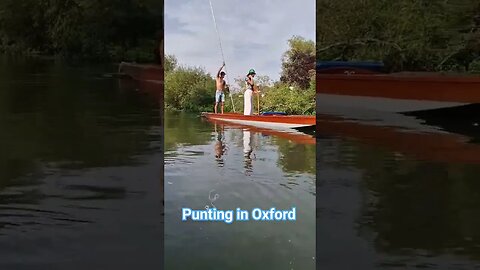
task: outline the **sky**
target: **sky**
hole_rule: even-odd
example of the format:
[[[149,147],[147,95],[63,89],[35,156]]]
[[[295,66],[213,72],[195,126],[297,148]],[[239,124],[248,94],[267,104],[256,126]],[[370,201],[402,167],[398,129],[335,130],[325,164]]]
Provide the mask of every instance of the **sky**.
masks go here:
[[[219,36],[223,50],[226,66],[227,82],[233,84],[235,78],[244,77],[250,68],[255,68],[257,75],[266,75],[275,80],[279,80],[281,69],[281,59],[283,54],[288,48],[288,41],[294,34],[315,41],[315,0],[297,0],[293,1],[285,0],[211,0],[218,29],[219,37],[216,31],[209,0],[165,0],[165,55],[175,55],[179,63],[188,66],[197,66],[202,67],[213,76],[215,75],[222,64],[222,54],[220,49]]]

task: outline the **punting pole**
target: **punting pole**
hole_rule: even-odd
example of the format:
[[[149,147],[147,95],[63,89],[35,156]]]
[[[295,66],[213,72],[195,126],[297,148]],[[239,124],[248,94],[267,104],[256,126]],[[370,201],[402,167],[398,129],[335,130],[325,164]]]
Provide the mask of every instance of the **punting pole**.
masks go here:
[[[216,31],[218,38],[220,48],[222,56],[223,63],[225,63],[225,59],[224,55],[221,41],[220,36],[215,18],[213,7],[211,0],[209,0],[212,16]],[[233,97],[232,97],[231,93],[229,94],[231,99],[233,111],[235,112],[235,105],[233,101]],[[226,76],[227,78],[227,82],[229,85],[228,80],[228,73],[225,65]]]

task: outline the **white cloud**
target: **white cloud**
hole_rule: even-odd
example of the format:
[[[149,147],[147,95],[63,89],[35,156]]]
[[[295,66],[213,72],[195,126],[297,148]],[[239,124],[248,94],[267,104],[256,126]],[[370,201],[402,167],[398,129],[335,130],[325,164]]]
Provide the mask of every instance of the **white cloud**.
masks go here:
[[[281,69],[281,57],[288,47],[287,40],[295,34],[311,40],[315,40],[315,0],[297,0],[293,1],[283,0],[247,0],[243,1],[225,0],[211,0],[214,10],[226,62],[227,79],[232,83],[234,78],[244,76],[250,68],[254,68],[258,75],[266,75],[275,80],[279,80]],[[217,33],[216,33],[208,0],[165,0],[165,52],[176,56],[181,64],[204,67],[212,75],[216,73],[222,62],[222,58]]]

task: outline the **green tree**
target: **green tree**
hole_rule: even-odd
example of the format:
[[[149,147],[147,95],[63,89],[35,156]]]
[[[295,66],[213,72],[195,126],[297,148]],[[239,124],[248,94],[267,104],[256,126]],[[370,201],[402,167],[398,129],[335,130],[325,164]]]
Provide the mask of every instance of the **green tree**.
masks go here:
[[[255,79],[255,84],[263,91],[273,86],[274,82],[268,75],[256,75],[254,81]],[[245,77],[238,77],[234,79],[234,81],[235,85],[241,89],[236,89],[238,93],[239,92],[243,92],[245,89]]]
[[[165,58],[164,68],[164,72],[167,73],[174,71],[177,67],[178,66],[178,62],[177,58],[173,55],[167,55]]]
[[[314,58],[315,48],[312,41],[307,41],[300,37],[295,37],[288,41],[291,45],[291,49],[285,53],[285,64],[287,68],[283,71],[294,73],[298,77],[291,76],[289,77],[298,79],[289,83],[279,82],[274,82],[272,79],[265,75],[256,76],[255,80],[262,94],[254,98],[260,98],[260,107],[261,111],[282,111],[288,114],[313,114],[315,111],[315,71],[314,67],[315,57]],[[205,72],[202,68],[181,66],[174,55],[167,55],[165,62],[165,102],[166,108],[178,110],[195,111],[212,111],[214,99],[215,80],[211,75]],[[231,87],[230,98],[228,95],[225,101],[225,111],[233,111],[233,104],[237,112],[243,110],[245,84],[244,77],[236,77]],[[294,65],[301,63],[303,61],[296,61],[297,51],[311,62],[309,69],[304,66],[293,69]],[[257,106],[254,101],[255,111]],[[233,89],[238,86],[241,89]],[[287,57],[292,55],[292,59]]]
[[[478,0],[461,0],[453,1],[433,0],[429,1],[417,0],[382,1],[374,0],[357,1],[353,0],[336,1],[332,0],[322,0],[317,2],[317,60],[368,60],[383,61],[390,71],[408,70],[413,71],[464,70],[468,70],[472,62],[479,57],[478,42],[478,25],[475,19],[479,14]]]
[[[272,79],[267,75],[257,75],[259,76],[255,76],[255,83],[261,90],[266,89],[267,89],[272,86],[273,86],[274,83]]]
[[[207,73],[203,69],[196,67],[186,67],[181,66],[165,74],[164,95],[166,107],[171,109],[191,111],[210,111],[213,105],[213,98],[215,86],[215,80]]]
[[[302,37],[294,36],[288,40],[289,48],[284,54],[282,58],[282,69],[280,81],[284,83],[297,85],[299,88],[305,89],[309,87],[310,83],[310,78],[309,74],[311,70],[315,70],[315,63],[316,59],[315,54],[315,44],[312,40],[307,40]]]
[[[28,0],[22,1],[2,0],[0,4],[0,51],[8,52],[23,53],[37,52],[41,53],[95,59],[129,59],[136,60],[147,59],[153,61],[154,57],[153,51],[159,31],[163,30],[163,1],[143,0],[105,0],[101,1],[89,0]]]

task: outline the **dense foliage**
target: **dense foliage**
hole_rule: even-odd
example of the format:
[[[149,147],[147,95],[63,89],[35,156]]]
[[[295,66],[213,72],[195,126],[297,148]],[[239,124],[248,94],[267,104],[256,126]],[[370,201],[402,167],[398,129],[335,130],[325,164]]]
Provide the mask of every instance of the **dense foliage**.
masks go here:
[[[282,69],[280,81],[289,84],[293,84],[303,89],[307,89],[310,85],[310,75],[315,69],[316,54],[315,49],[315,43],[310,40],[305,40],[303,37],[295,36],[288,40],[289,48],[284,54],[282,60]]]
[[[294,37],[289,40],[290,47],[284,55],[282,69],[282,79],[278,82],[274,82],[267,76],[259,74],[255,77],[255,81],[262,94],[254,96],[254,111],[257,112],[258,98],[260,98],[260,111],[281,111],[290,114],[313,114],[315,110],[315,74],[314,65],[315,59],[314,55],[315,49],[313,41],[306,40],[300,37]],[[200,67],[186,67],[179,65],[176,57],[168,54],[165,58],[165,102],[166,108],[178,110],[197,111],[213,111],[215,87],[215,79]],[[229,112],[233,111],[233,104],[237,112],[242,112],[244,103],[243,96],[243,89],[235,92],[232,85],[231,97],[228,93],[225,102],[225,111]],[[235,83],[242,88],[244,84],[243,78],[236,78]],[[302,60],[297,62],[300,57],[309,61]]]
[[[196,67],[191,67],[179,66],[175,57],[170,55],[165,57],[165,67],[164,96],[166,108],[170,109],[192,111],[210,111],[214,101],[214,97],[215,81],[210,74],[206,73],[202,68]]]
[[[292,85],[281,82],[275,82],[273,85],[265,83],[259,85],[260,93],[253,96],[254,113],[258,111],[258,105],[260,105],[260,112],[270,111],[285,112],[288,114],[315,114],[315,104],[316,82],[315,73],[311,73],[309,77],[309,87],[305,89],[294,84]],[[233,93],[232,98],[228,98],[226,101],[225,107],[227,111],[233,111],[232,99],[236,110],[242,112],[244,103],[243,92],[238,93]],[[265,77],[261,81],[268,81]]]
[[[112,59],[154,61],[154,50],[162,36],[163,22],[163,1],[153,0],[24,0],[1,0],[0,5],[0,52],[7,53],[61,55],[67,57],[101,59]]]
[[[383,61],[390,71],[434,71],[445,70],[468,71],[476,69],[480,70],[480,4],[478,0],[400,0],[396,1],[376,0],[345,0],[341,1],[331,0],[319,0],[317,4],[317,60],[368,60]]]

